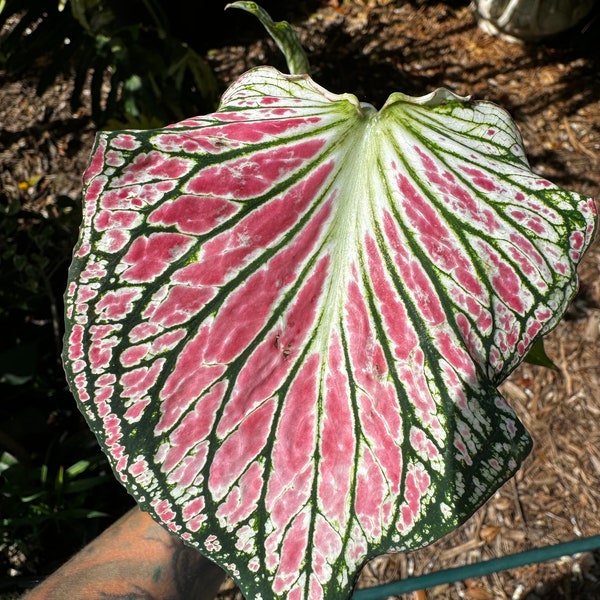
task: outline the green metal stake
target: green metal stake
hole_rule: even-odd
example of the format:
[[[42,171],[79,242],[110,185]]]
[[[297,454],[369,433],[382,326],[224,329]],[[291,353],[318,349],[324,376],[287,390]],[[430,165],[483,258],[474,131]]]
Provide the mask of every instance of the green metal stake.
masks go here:
[[[550,546],[543,547],[469,565],[444,570],[383,585],[357,590],[353,594],[353,600],[377,600],[435,586],[478,577],[539,562],[543,562],[564,556],[594,550],[600,547],[600,535],[596,535]]]

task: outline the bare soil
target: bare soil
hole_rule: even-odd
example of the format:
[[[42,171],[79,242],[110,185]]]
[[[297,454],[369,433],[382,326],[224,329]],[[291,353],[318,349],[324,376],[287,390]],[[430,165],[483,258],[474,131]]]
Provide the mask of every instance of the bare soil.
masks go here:
[[[418,96],[443,85],[459,94],[496,102],[510,111],[521,130],[533,170],[566,188],[594,197],[600,196],[600,18],[542,45],[513,44],[481,32],[465,1],[332,0],[298,4],[292,22],[298,29],[313,66],[313,78],[332,92],[351,92],[379,107],[394,90]],[[373,585],[600,533],[600,351],[600,245],[597,240],[580,266],[581,289],[564,321],[547,337],[546,350],[557,366],[557,371],[526,365],[519,368],[501,388],[533,436],[535,448],[515,478],[506,485],[460,529],[425,549],[406,555],[383,555],[365,566],[358,586]],[[60,82],[41,98],[36,97],[32,81],[0,81],[0,183],[5,193],[20,194],[41,210],[50,210],[54,198],[62,194],[76,196],[95,132],[84,111],[76,115],[69,113],[69,81]],[[436,600],[465,598],[473,600],[600,599],[600,553],[587,553],[434,588],[408,598]],[[266,37],[232,46],[217,47],[207,55],[224,86],[248,68],[262,63],[284,66],[275,47]],[[232,599],[238,594],[228,581],[219,596]],[[275,19],[287,18],[284,3],[280,3]]]

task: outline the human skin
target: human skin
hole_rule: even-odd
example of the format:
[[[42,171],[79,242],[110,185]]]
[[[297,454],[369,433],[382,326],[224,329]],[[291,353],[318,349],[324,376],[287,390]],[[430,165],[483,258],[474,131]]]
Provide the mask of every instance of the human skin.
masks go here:
[[[21,600],[213,600],[224,578],[224,572],[194,549],[186,546],[178,539],[160,526],[148,515],[137,508],[131,510],[34,589],[23,596]]]

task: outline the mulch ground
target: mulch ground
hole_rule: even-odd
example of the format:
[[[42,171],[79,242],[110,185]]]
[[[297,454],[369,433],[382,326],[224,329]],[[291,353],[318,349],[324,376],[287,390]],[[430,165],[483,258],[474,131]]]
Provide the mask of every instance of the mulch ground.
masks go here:
[[[465,2],[330,0],[296,13],[293,23],[299,31],[313,65],[313,78],[332,92],[351,92],[379,107],[393,90],[420,96],[442,85],[460,94],[493,101],[510,110],[521,130],[533,169],[558,184],[593,197],[600,196],[600,85],[599,20],[544,45],[520,45],[494,38],[481,31]],[[558,367],[556,371],[525,365],[517,369],[501,389],[533,436],[535,447],[518,474],[461,528],[433,545],[412,554],[381,556],[365,566],[358,586],[373,585],[600,533],[600,356],[598,350],[600,315],[600,245],[597,240],[580,267],[581,289],[565,319],[547,338],[546,351]],[[0,184],[6,193],[23,194],[27,201],[43,210],[51,210],[52,200],[62,194],[77,195],[93,137],[93,129],[83,113],[74,116],[68,110],[69,82],[60,82],[42,98],[36,98],[32,82],[22,81],[0,85]],[[416,599],[443,600],[463,598],[474,600],[600,599],[600,554],[586,553],[472,580],[454,583],[411,596]],[[224,85],[248,68],[263,63],[282,65],[273,43],[262,38],[243,45],[216,48],[207,56]],[[234,599],[237,593],[228,582],[219,596]],[[287,18],[282,4],[275,18]]]

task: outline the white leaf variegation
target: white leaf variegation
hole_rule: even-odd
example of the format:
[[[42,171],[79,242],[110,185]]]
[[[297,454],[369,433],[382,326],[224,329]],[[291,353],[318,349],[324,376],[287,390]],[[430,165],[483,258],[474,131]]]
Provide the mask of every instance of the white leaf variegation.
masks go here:
[[[539,338],[557,324],[576,288],[576,266],[594,234],[595,208],[591,200],[560,188],[530,172],[519,135],[507,113],[492,104],[460,98],[442,89],[420,99],[394,94],[379,112],[350,95],[331,95],[306,76],[287,76],[265,66],[246,73],[225,93],[220,110],[161,130],[100,133],[85,179],[85,215],[67,290],[66,366],[71,387],[119,476],[144,509],[229,571],[249,598],[319,599],[349,597],[357,571],[368,558],[389,550],[412,550],[436,539],[470,516],[516,469],[531,445],[527,433],[496,389]]]

